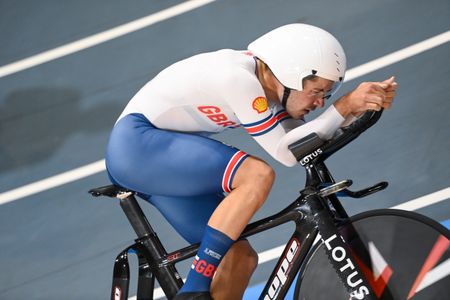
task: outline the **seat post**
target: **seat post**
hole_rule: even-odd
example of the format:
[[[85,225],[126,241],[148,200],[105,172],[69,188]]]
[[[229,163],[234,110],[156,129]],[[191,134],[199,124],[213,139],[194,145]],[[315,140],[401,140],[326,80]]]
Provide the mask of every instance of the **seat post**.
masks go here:
[[[128,268],[126,255],[131,248],[137,253],[139,261],[139,270],[138,299],[146,299],[150,295],[149,290],[153,290],[154,274],[168,299],[172,299],[183,284],[183,282],[173,263],[163,264],[158,263],[167,257],[167,252],[161,242],[156,233],[151,226],[135,197],[135,192],[115,185],[109,185],[92,189],[88,192],[95,197],[102,196],[106,196],[119,199],[121,207],[134,230],[137,236],[136,243],[119,255],[122,259],[115,262],[120,268]],[[117,278],[120,282],[124,277],[127,281],[123,284],[128,284],[129,276],[127,269],[122,272],[119,272]],[[113,285],[113,289],[112,296],[116,295],[115,285]],[[124,285],[123,290],[129,287]],[[148,295],[143,298],[142,295]]]
[[[120,197],[120,205],[124,212],[137,235],[139,239],[140,238],[151,236],[155,235],[155,233],[138,203],[132,192],[128,194],[124,195],[126,197]]]
[[[145,281],[149,280],[150,282],[154,281],[151,277],[145,278],[152,273],[155,275],[164,292],[168,297],[170,299],[174,297],[183,284],[183,282],[178,272],[173,264],[159,267],[154,264],[159,260],[167,256],[167,252],[148,221],[132,192],[117,196],[120,200],[120,204],[127,217],[138,237],[136,241],[136,249],[138,253],[144,255],[145,259],[149,264],[151,269],[146,270],[141,274],[140,279]],[[147,292],[148,288],[141,284],[138,295],[140,295]]]

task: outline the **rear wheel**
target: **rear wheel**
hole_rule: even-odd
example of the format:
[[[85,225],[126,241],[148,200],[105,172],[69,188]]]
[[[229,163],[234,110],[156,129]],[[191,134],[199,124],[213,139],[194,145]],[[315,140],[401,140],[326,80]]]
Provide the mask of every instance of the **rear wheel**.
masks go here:
[[[341,233],[349,244],[361,270],[369,281],[378,299],[411,299],[415,300],[426,299],[450,299],[450,232],[440,224],[419,214],[403,211],[386,209],[367,212],[356,216],[352,220],[351,225],[345,225],[340,228]],[[319,244],[315,249],[308,261],[305,269],[297,282],[294,299],[307,300],[336,299],[349,299],[349,296],[330,263],[324,249],[323,244]],[[359,239],[355,237],[358,232]]]

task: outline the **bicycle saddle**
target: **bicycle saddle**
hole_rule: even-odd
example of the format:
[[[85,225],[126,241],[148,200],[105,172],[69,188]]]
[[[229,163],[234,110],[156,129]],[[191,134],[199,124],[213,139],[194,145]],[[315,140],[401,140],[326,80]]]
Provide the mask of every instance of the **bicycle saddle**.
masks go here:
[[[96,188],[89,190],[89,192],[92,196],[96,197],[101,196],[106,196],[115,198],[118,194],[130,192],[133,192],[129,190],[115,185],[107,185],[109,186],[105,186]]]

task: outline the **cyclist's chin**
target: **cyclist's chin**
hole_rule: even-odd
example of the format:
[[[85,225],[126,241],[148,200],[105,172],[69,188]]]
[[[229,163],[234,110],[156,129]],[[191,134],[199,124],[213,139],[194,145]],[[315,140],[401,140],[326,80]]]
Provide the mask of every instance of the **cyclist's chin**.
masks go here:
[[[295,119],[303,119],[309,112],[309,110],[303,109],[305,110],[301,110],[293,114],[291,114],[291,117]]]

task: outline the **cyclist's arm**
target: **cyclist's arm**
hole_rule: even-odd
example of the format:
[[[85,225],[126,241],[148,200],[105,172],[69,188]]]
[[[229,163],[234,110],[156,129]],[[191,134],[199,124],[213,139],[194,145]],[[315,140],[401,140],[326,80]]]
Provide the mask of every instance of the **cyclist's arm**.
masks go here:
[[[279,159],[279,161],[288,166],[292,166],[297,163],[296,159],[288,148],[289,145],[297,141],[311,133],[317,133],[319,137],[325,140],[331,138],[338,128],[339,129],[345,120],[335,108],[333,104],[331,106],[315,119],[288,132],[277,144],[276,155]]]
[[[286,133],[297,127],[304,125],[306,122],[303,118],[299,119],[295,119],[289,116],[285,109],[281,109],[283,110],[277,110],[276,114],[277,118],[282,126],[285,130]],[[348,126],[356,120],[359,118],[352,115],[349,115],[344,121],[341,125],[341,127],[345,127]]]
[[[356,120],[359,118],[357,117],[356,117],[351,114],[345,119],[345,120],[343,124],[342,123],[341,127],[345,127],[348,126]]]

